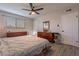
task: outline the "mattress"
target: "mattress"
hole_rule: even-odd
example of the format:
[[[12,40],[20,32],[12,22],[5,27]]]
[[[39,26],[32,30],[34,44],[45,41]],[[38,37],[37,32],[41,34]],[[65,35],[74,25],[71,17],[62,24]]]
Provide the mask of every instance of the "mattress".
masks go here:
[[[51,45],[48,40],[34,36],[29,35],[27,36],[22,36],[16,37],[4,38],[0,38],[0,56],[32,56],[37,55],[45,48]]]

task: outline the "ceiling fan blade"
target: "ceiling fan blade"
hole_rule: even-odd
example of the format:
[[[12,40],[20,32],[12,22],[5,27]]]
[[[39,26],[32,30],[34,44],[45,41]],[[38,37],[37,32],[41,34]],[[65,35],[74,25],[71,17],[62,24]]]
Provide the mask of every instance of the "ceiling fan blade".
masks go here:
[[[31,8],[32,9],[33,9],[33,5],[34,4],[30,3],[29,4]]]
[[[36,14],[41,14],[39,13],[35,11]]]
[[[40,9],[35,9],[35,11],[43,10],[45,8],[38,8]]]
[[[21,10],[32,11],[28,9],[27,9],[23,9]]]

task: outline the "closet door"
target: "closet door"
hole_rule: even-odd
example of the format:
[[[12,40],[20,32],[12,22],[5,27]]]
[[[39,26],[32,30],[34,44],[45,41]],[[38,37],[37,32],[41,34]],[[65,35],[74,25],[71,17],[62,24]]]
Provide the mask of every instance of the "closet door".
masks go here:
[[[69,14],[63,15],[61,20],[62,26],[62,43],[71,45],[78,46],[78,42],[77,44],[78,39],[76,38],[78,34],[77,33],[77,28],[78,30],[77,23],[77,19],[78,21],[77,14],[75,13],[71,13]],[[76,21],[75,22],[75,20],[76,20]]]
[[[79,44],[78,33],[78,12],[76,12],[74,13],[73,26],[73,34],[74,46],[78,46],[79,48]]]

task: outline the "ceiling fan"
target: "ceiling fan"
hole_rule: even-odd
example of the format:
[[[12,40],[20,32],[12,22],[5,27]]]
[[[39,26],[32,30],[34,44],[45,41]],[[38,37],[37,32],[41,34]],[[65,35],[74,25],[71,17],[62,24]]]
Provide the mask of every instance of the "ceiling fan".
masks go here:
[[[30,15],[35,14],[39,14],[41,13],[36,12],[42,10],[45,8],[41,8],[35,9],[35,8],[32,3],[29,3],[31,10],[27,9],[21,9],[27,11],[32,11],[28,14]]]

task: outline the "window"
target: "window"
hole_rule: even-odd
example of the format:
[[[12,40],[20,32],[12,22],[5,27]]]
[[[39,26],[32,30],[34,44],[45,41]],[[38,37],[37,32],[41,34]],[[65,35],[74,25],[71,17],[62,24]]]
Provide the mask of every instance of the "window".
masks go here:
[[[17,18],[16,26],[17,24],[17,28],[24,28],[24,20],[23,19],[19,19],[19,21]]]
[[[7,15],[6,20],[6,26],[9,27],[16,27],[16,19],[12,17],[8,17]]]
[[[15,28],[24,28],[24,19],[20,19],[15,17],[9,16],[5,16],[6,26],[6,27]]]

